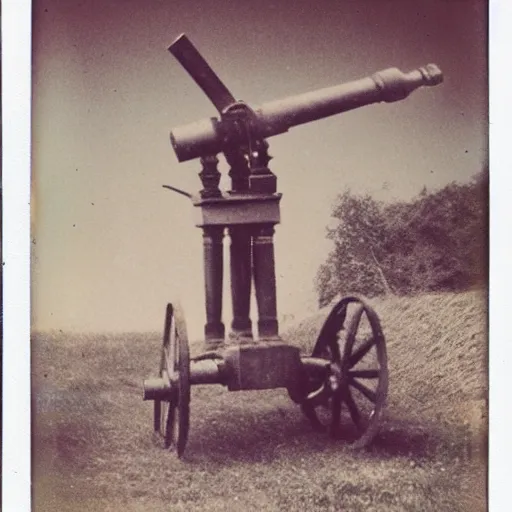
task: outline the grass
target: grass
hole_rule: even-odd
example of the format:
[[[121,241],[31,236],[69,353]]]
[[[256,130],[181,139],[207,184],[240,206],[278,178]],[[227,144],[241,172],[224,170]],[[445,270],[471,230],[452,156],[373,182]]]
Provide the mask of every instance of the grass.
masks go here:
[[[92,335],[71,336],[65,333],[41,333],[33,336],[33,499],[35,511],[214,511],[388,510],[405,511],[485,511],[486,316],[484,296],[478,292],[456,295],[448,294],[383,300],[375,302],[387,337],[390,373],[389,403],[380,434],[370,448],[356,453],[340,442],[315,432],[284,390],[230,393],[220,386],[197,386],[192,389],[190,436],[184,460],[179,461],[155,444],[152,438],[152,403],[142,401],[141,380],[155,374],[159,360],[160,334]],[[285,338],[309,352],[327,312],[322,311],[290,329]],[[198,352],[201,347],[194,345],[191,352]]]

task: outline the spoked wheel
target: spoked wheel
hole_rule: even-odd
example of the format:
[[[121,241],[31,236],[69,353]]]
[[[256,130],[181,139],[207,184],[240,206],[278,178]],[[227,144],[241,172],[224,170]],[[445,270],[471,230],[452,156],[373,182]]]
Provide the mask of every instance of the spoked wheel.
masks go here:
[[[190,411],[190,360],[188,340],[184,318],[180,306],[167,305],[160,368],[160,377],[168,383],[170,391],[165,399],[154,401],[154,429],[159,439],[163,440],[164,447],[176,452],[179,458],[183,455],[188,438]]]
[[[377,314],[368,304],[355,297],[344,298],[334,307],[323,326],[312,354],[313,357],[326,359],[330,361],[326,371],[320,371],[309,374],[307,383],[308,395],[302,406],[303,411],[316,429],[328,429],[333,436],[341,434],[356,448],[367,446],[377,434],[386,400],[388,388],[387,358],[385,340]]]

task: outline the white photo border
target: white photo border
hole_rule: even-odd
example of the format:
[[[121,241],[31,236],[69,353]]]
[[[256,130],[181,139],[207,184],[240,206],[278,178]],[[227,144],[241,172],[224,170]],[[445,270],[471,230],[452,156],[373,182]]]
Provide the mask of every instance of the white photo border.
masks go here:
[[[2,115],[3,289],[2,454],[2,510],[31,510],[30,421],[30,110],[31,86],[31,0],[2,0]],[[511,314],[508,300],[512,286],[512,239],[509,224],[512,208],[512,139],[510,121],[512,114],[512,74],[509,67],[512,60],[512,2],[508,0],[489,0],[490,158],[490,264],[489,355],[490,367],[489,490],[489,508],[492,512],[509,509],[509,466],[512,459],[511,410],[511,380],[512,346],[508,318]]]
[[[2,12],[1,26],[2,48],[2,241],[3,272],[2,421],[2,509],[6,511],[29,511],[31,504],[30,354],[30,115],[31,91],[31,0],[3,0],[1,4]]]

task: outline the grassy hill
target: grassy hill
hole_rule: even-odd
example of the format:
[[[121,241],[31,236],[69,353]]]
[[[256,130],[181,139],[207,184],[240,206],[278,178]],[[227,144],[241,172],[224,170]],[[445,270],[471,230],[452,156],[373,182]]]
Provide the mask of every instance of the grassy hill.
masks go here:
[[[152,403],[142,402],[141,381],[156,373],[161,340],[159,334],[93,335],[71,336],[65,333],[41,333],[33,335],[33,495],[35,511],[216,511],[345,510],[448,511],[485,510],[487,350],[486,294],[476,291],[462,294],[440,294],[406,298],[390,298],[372,301],[382,321],[387,340],[390,377],[389,402],[381,432],[369,449],[357,453],[313,430],[284,390],[231,393],[219,386],[196,386],[192,391],[190,436],[184,460],[180,462],[152,442]],[[319,312],[289,328],[283,337],[309,353],[328,310]],[[194,344],[191,352],[200,352],[200,345]]]

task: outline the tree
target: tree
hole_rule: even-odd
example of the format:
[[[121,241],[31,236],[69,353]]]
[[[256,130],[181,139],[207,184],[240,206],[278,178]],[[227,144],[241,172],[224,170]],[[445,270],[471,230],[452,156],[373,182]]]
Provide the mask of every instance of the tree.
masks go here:
[[[327,237],[333,241],[334,248],[329,255],[326,262],[320,267],[316,280],[317,289],[319,293],[319,301],[322,306],[328,303],[340,292],[349,292],[358,293],[370,296],[381,293],[391,293],[391,288],[386,277],[386,273],[380,262],[383,255],[383,248],[385,241],[385,224],[382,217],[382,205],[369,196],[355,196],[348,190],[339,196],[331,216],[336,220],[336,227],[327,229]]]
[[[369,296],[394,293],[405,294],[427,291],[458,290],[485,285],[487,281],[488,248],[488,168],[482,171],[466,184],[451,183],[436,192],[428,192],[426,188],[410,201],[400,201],[389,204],[380,203],[369,196],[354,195],[348,189],[338,197],[332,212],[335,226],[327,230],[327,237],[333,241],[333,249],[320,267],[316,277],[316,286],[321,306],[326,305],[338,294],[357,293]]]

